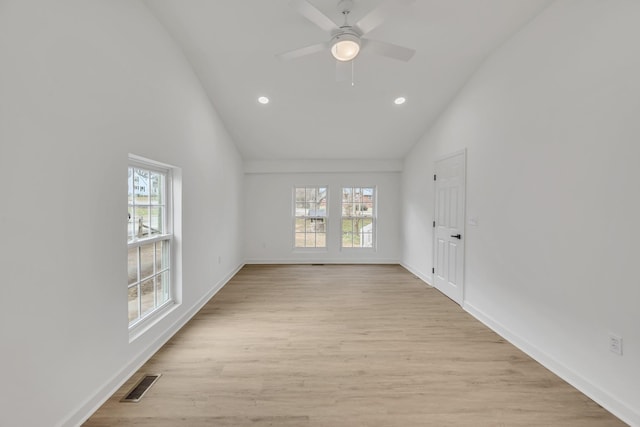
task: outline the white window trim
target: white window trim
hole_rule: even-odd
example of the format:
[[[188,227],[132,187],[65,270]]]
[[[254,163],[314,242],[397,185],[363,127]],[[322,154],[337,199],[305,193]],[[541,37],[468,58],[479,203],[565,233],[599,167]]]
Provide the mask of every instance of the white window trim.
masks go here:
[[[329,185],[294,185],[292,189],[292,218],[291,222],[292,226],[292,241],[291,243],[293,252],[307,253],[312,252],[316,252],[323,253],[328,251],[330,240],[330,220],[329,216],[330,208],[330,189]],[[325,221],[325,247],[296,247],[296,219],[298,218],[296,215],[296,188],[326,188],[327,193],[326,200],[327,198],[326,207],[326,213],[324,217]]]
[[[378,238],[377,234],[378,220],[378,187],[370,185],[340,185],[340,234],[339,249],[342,251],[377,252]],[[348,218],[354,218],[352,217],[344,217],[342,214],[342,196],[344,188],[373,188],[374,192],[373,210],[372,221],[373,225],[372,230],[372,247],[344,247],[342,237],[342,220]]]
[[[146,316],[139,319],[132,323],[128,322],[129,342],[131,343],[160,321],[180,305],[181,275],[181,249],[175,232],[181,233],[179,209],[181,204],[181,195],[176,193],[176,189],[180,189],[181,172],[179,168],[129,153],[127,167],[138,167],[142,169],[165,174],[166,202],[165,207],[166,211],[164,228],[165,233],[151,237],[131,240],[127,242],[127,252],[130,248],[142,246],[160,241],[169,241],[169,275],[170,279],[169,299]]]

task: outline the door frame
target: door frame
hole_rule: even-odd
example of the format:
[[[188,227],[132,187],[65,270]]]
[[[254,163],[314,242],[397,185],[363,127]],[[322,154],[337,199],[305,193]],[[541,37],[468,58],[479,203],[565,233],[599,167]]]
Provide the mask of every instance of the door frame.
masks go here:
[[[467,175],[467,149],[466,147],[444,155],[439,156],[434,160],[433,167],[433,175],[436,176],[436,166],[438,162],[463,154],[464,167],[462,169],[463,194],[462,209],[463,208],[461,229],[463,237],[461,241],[463,257],[461,288],[461,297],[460,306],[463,307],[465,302],[466,278],[466,233],[467,211],[466,207],[467,195],[467,183],[466,179]],[[432,227],[432,272],[436,265],[436,236],[435,227]],[[433,212],[432,217],[434,222],[437,215],[436,207],[437,197],[437,192],[435,191],[436,181],[434,178],[433,185]],[[442,293],[442,291],[436,287],[435,273],[432,273],[432,278],[433,286]]]

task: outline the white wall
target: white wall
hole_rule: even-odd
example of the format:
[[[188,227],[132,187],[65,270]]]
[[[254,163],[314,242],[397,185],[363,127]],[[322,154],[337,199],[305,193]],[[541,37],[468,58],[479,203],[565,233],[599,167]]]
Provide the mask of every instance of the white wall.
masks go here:
[[[403,179],[404,253],[403,262],[417,272],[431,272],[432,260],[433,164],[439,156],[467,147],[468,151],[467,192],[467,217],[477,217],[478,226],[467,225],[465,308],[631,424],[640,426],[640,280],[637,275],[640,205],[638,196],[640,147],[640,3],[633,0],[568,0],[557,2],[488,59],[428,133],[406,157]],[[608,351],[608,333],[620,334],[624,340],[624,355],[620,357]]]
[[[137,0],[93,0],[35,1],[11,0],[0,2],[0,178],[3,188],[0,212],[2,299],[0,314],[0,426],[77,425],[165,339],[242,264],[241,212],[243,175],[241,159],[185,59],[162,28]],[[127,326],[126,176],[128,152],[181,167],[183,191],[183,290],[181,306],[144,335],[130,344]]]
[[[388,170],[384,172],[367,171],[366,162],[351,161],[349,165],[338,161],[292,162],[285,164],[278,162],[273,166],[267,162],[247,162],[244,186],[245,192],[245,254],[247,263],[304,263],[315,262],[338,263],[396,263],[400,262],[401,240],[400,218],[401,200],[399,163],[393,162],[374,162],[377,169]],[[340,225],[340,195],[342,186],[375,186],[377,190],[377,249],[340,249],[341,230]],[[298,186],[310,186],[327,185],[329,189],[328,228],[327,247],[325,251],[293,249],[293,228],[292,215],[293,187]],[[358,172],[344,172],[346,166]],[[308,172],[299,171],[301,164]]]

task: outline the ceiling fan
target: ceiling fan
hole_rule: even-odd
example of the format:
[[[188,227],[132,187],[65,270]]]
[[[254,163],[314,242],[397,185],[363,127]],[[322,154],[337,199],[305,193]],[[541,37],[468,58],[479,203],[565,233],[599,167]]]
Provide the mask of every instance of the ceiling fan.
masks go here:
[[[340,26],[336,25],[331,19],[306,0],[291,0],[290,5],[306,18],[319,27],[329,33],[331,37],[329,41],[315,44],[276,55],[280,60],[289,60],[316,53],[328,49],[337,61],[338,70],[341,63],[351,63],[363,49],[387,57],[403,61],[410,61],[416,50],[386,42],[369,39],[364,36],[380,25],[390,13],[416,0],[387,0],[366,15],[353,25],[348,24],[348,18],[353,6],[353,0],[341,0],[338,4],[338,10],[344,17],[344,24]],[[342,80],[339,72],[337,80]]]

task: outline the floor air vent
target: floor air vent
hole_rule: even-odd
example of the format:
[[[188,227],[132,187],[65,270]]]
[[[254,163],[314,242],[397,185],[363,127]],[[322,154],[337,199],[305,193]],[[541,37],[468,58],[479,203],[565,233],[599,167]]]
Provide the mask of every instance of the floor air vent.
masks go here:
[[[138,402],[155,382],[157,381],[161,374],[156,374],[154,375],[145,375],[134,387],[120,402]]]

